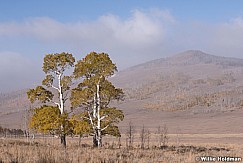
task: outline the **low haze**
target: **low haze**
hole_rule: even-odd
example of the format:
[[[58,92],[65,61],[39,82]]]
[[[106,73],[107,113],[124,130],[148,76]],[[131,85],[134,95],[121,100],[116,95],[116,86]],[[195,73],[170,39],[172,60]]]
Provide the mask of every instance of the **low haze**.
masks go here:
[[[243,48],[242,44],[243,40],[243,2],[235,0],[205,0],[191,1],[189,0],[181,2],[173,1],[120,1],[91,1],[87,2],[75,1],[60,1],[54,0],[50,2],[46,0],[36,2],[28,0],[18,1],[0,1],[0,73],[1,77],[0,84],[0,92],[5,92],[32,87],[40,81],[43,75],[41,71],[43,57],[49,53],[58,53],[63,51],[73,53],[76,59],[80,59],[91,51],[106,52],[110,55],[112,60],[117,64],[119,71],[131,66],[155,59],[168,57],[180,52],[192,49],[200,50],[214,55],[230,57],[243,58]]]

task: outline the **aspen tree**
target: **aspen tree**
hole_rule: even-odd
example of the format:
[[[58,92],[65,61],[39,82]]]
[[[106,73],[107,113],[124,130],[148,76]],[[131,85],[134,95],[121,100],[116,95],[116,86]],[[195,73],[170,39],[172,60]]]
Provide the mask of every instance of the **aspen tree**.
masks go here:
[[[45,104],[48,104],[53,103],[56,108],[58,108],[58,113],[57,115],[59,116],[58,120],[62,120],[59,122],[55,124],[61,125],[60,126],[60,130],[59,134],[60,134],[61,143],[65,148],[66,146],[66,136],[68,127],[68,123],[67,118],[68,118],[65,106],[66,101],[69,99],[68,94],[68,92],[72,83],[72,77],[70,76],[65,76],[65,71],[70,68],[74,66],[75,59],[72,54],[67,53],[63,52],[63,53],[48,54],[44,57],[43,68],[42,66],[44,73],[45,71],[46,76],[42,83],[43,86],[38,86],[34,89],[30,89],[27,93],[29,99],[32,103],[36,101],[36,100],[40,101]],[[39,112],[35,112],[35,116],[34,119],[41,115],[45,117],[48,117],[48,113],[50,113],[50,108],[52,108],[52,111],[55,110],[55,107],[52,107],[49,106],[49,110],[47,109],[48,107],[44,105],[44,107],[39,108]],[[45,114],[42,112],[45,111],[46,116],[41,114],[39,113],[41,113]],[[59,97],[54,99],[55,94]],[[35,127],[36,129],[38,123],[35,123]]]
[[[81,78],[82,82],[74,89],[72,90],[71,99],[72,107],[80,107],[84,109],[82,118],[88,120],[90,127],[92,131],[91,134],[93,137],[93,145],[96,147],[102,147],[102,136],[105,135],[121,136],[118,128],[115,124],[123,120],[124,116],[123,111],[118,109],[114,107],[109,107],[110,102],[113,100],[124,100],[124,94],[122,89],[117,88],[110,82],[107,79],[113,75],[117,69],[116,65],[110,59],[108,54],[102,53],[90,52],[86,57],[76,63],[73,75],[77,79]]]

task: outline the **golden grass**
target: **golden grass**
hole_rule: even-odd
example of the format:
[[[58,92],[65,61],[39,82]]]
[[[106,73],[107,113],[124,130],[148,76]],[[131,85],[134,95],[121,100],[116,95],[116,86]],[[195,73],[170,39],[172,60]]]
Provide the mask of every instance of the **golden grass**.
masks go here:
[[[181,137],[197,138],[230,138],[228,137],[232,138],[230,137],[235,138],[243,138],[243,133],[239,133],[237,134],[180,134]],[[168,134],[169,137],[175,137],[179,134]]]
[[[147,145],[144,149],[139,149],[139,142],[134,142],[134,148],[127,150],[124,140],[122,140],[120,149],[116,139],[104,139],[104,145],[101,149],[93,148],[92,143],[90,138],[84,138],[81,142],[80,146],[77,138],[68,138],[68,145],[66,149],[62,148],[59,143],[59,140],[54,138],[40,138],[28,143],[25,139],[0,139],[0,162],[23,163],[71,163],[86,162],[116,163],[120,162],[135,163],[148,163],[165,162],[178,163],[183,162],[187,163],[196,162],[195,159],[198,156],[211,156],[215,157],[220,156],[243,157],[243,149],[240,145],[232,144],[216,144],[196,143],[178,144],[174,142],[169,143],[169,146],[162,149],[155,146],[156,142],[151,142],[149,149]]]

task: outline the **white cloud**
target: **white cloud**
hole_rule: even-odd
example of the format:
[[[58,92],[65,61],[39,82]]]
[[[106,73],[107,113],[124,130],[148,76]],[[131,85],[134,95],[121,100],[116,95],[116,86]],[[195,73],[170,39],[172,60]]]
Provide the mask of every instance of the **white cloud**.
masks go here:
[[[141,46],[139,45],[144,44],[148,45],[155,40],[159,39],[160,36],[163,36],[163,27],[158,24],[157,24],[150,19],[143,13],[139,11],[135,11],[133,17],[128,20],[122,22],[112,16],[105,16],[100,19],[100,22],[109,29],[110,29],[113,38],[119,43],[121,43],[126,45],[137,46]]]
[[[146,53],[151,50],[152,53],[156,45],[160,44],[165,39],[166,35],[167,26],[174,23],[175,20],[168,10],[151,9],[147,11],[134,10],[129,18],[123,19],[115,15],[110,14],[101,16],[96,20],[91,22],[85,22],[63,23],[47,17],[37,18],[31,18],[27,19],[23,22],[10,22],[0,23],[0,36],[14,37],[35,39],[39,40],[43,44],[48,44],[52,43],[57,44],[61,44],[79,49],[85,49],[83,48],[94,50],[99,49],[122,55],[126,54],[128,56],[134,55],[136,53],[137,57],[143,58],[146,57]]]
[[[28,19],[23,22],[9,22],[0,24],[0,35],[11,36],[23,36],[34,37],[43,41],[51,41],[60,42],[63,40],[68,40],[72,42],[77,40],[81,41],[85,41],[87,40],[97,42],[97,41],[102,44],[101,40],[106,39],[110,43],[116,41],[120,43],[136,45],[135,44],[141,44],[147,45],[156,40],[161,39],[164,35],[165,30],[160,20],[163,19],[166,21],[170,22],[174,21],[173,18],[168,11],[152,10],[148,13],[137,10],[134,10],[129,18],[122,20],[118,17],[114,15],[106,15],[99,17],[96,21],[92,22],[62,23],[47,17],[37,18]]]

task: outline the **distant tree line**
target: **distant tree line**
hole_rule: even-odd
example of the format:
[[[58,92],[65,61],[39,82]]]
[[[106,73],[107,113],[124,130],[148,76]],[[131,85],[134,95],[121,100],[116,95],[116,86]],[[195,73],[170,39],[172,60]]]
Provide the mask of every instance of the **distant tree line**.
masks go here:
[[[19,129],[15,129],[3,128],[1,125],[0,127],[0,137],[21,137],[25,135],[25,132],[23,130]]]

